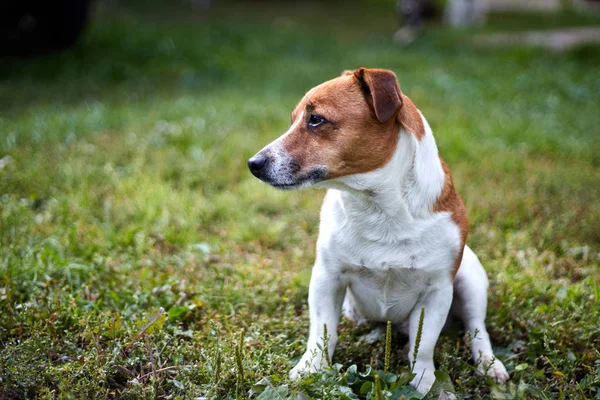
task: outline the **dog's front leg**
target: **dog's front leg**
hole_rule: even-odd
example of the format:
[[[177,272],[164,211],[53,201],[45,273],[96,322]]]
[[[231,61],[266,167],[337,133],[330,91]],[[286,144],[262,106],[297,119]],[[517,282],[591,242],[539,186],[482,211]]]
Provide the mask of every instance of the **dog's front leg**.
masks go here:
[[[452,301],[453,291],[452,284],[450,283],[444,287],[429,293],[423,302],[419,303],[410,314],[409,331],[409,358],[413,371],[416,375],[411,384],[416,390],[422,393],[427,393],[435,381],[433,355],[436,342],[447,318]],[[421,336],[419,341],[416,360],[414,356],[415,346],[418,334],[420,317],[422,308],[424,308],[424,318]]]
[[[315,372],[326,366],[331,360],[337,341],[337,328],[339,321],[345,292],[345,288],[340,281],[339,275],[330,273],[318,257],[313,269],[310,283],[308,300],[309,306],[310,328],[306,351],[300,361],[290,372],[290,378],[295,380],[304,372]],[[325,349],[324,342],[325,333],[324,328],[326,324],[329,338],[327,349],[328,361],[323,353]]]

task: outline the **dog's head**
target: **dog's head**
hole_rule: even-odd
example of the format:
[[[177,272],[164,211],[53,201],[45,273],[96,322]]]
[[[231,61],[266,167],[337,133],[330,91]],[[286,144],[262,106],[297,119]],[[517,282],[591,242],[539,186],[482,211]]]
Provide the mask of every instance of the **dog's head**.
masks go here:
[[[389,70],[360,68],[354,71],[345,71],[341,76],[309,90],[291,114],[292,125],[287,132],[264,148],[247,162],[251,172],[262,181],[280,189],[293,189],[311,186],[322,181],[371,171],[381,168],[392,158],[399,136],[400,125],[418,137],[423,134],[423,124],[419,113],[410,100],[401,93],[394,73]]]

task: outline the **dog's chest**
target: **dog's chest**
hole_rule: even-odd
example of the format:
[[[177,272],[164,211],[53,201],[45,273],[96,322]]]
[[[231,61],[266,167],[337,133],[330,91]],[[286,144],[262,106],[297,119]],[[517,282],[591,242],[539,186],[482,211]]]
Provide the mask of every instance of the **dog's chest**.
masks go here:
[[[394,225],[388,221],[375,217],[360,215],[353,218],[347,216],[352,214],[347,206],[343,211],[340,203],[333,203],[331,207],[325,208],[327,212],[322,214],[319,252],[329,272],[338,275],[342,283],[352,291],[360,312],[369,319],[374,320],[400,322],[406,319],[415,306],[430,292],[451,283],[451,271],[458,253],[459,243],[458,229],[448,215],[439,214],[410,223]]]
[[[451,221],[450,216],[439,215],[427,220],[421,221],[411,226],[401,227],[382,227],[377,224],[355,223],[341,220],[333,221],[322,221],[322,224],[330,224],[332,229],[322,229],[320,240],[322,244],[321,248],[334,258],[334,264],[339,264],[347,267],[351,270],[366,268],[376,276],[395,277],[402,282],[414,279],[420,280],[419,275],[414,271],[420,271],[424,274],[434,271],[448,271],[453,267],[459,248],[460,240],[457,226]]]
[[[433,290],[450,282],[450,274],[446,268],[448,255],[441,251],[433,251],[427,246],[420,246],[413,241],[400,242],[393,245],[377,242],[366,242],[362,240],[350,241],[347,236],[341,241],[332,241],[330,249],[338,261],[339,275],[342,284],[350,289],[356,301],[356,305],[362,315],[371,320],[401,322],[407,319],[414,307]]]
[[[431,273],[422,270],[391,267],[384,270],[379,270],[360,267],[354,269],[344,268],[341,272],[341,279],[351,291],[355,300],[356,306],[362,315],[373,321],[384,321],[401,322],[406,320],[411,312],[420,300],[426,296],[431,289],[439,283]]]

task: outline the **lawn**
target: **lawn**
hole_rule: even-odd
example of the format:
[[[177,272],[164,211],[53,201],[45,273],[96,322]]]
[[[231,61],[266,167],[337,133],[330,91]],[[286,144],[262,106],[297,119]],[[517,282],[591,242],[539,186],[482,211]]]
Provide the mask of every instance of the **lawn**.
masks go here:
[[[384,369],[385,343],[368,344],[359,339],[374,326],[356,327],[343,320],[334,361],[342,365],[340,372],[330,371],[296,384],[286,381],[287,373],[302,354],[308,328],[307,293],[323,191],[280,192],[257,181],[247,170],[246,159],[287,129],[292,108],[310,87],[361,65],[395,70],[401,87],[427,117],[468,209],[470,225],[469,243],[483,261],[491,282],[487,322],[494,347],[512,377],[508,386],[475,377],[467,344],[458,325],[441,334],[435,360],[460,398],[600,398],[600,46],[588,46],[559,54],[524,48],[496,49],[471,46],[468,32],[453,32],[434,26],[414,44],[402,48],[390,43],[396,22],[389,1],[340,9],[332,3],[221,3],[205,14],[182,6],[169,9],[103,2],[85,38],[72,51],[25,60],[2,60],[0,68],[0,399],[245,398],[267,378],[280,395],[299,389],[315,397],[376,396],[375,385],[366,395],[350,383],[352,372]],[[600,23],[592,16],[543,17],[533,15],[495,17],[488,30],[523,29],[531,20],[536,29]],[[393,334],[389,371],[406,371],[405,337]],[[278,398],[271,387],[262,397]]]

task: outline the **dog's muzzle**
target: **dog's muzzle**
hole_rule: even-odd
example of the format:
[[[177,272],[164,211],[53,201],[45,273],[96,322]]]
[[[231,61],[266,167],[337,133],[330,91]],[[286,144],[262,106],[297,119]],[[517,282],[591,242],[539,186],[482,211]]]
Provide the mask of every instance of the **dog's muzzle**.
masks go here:
[[[279,153],[275,153],[271,150],[267,151],[263,150],[248,160],[248,167],[253,175],[263,182],[279,189],[286,190],[291,190],[311,186],[328,178],[325,167],[316,167],[306,173],[298,174],[301,168],[299,164],[287,156],[283,156]]]

